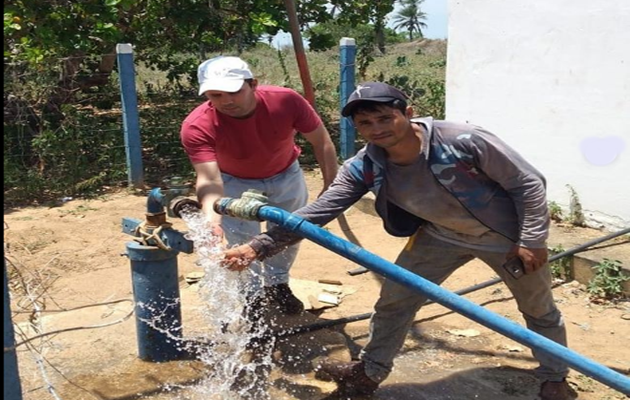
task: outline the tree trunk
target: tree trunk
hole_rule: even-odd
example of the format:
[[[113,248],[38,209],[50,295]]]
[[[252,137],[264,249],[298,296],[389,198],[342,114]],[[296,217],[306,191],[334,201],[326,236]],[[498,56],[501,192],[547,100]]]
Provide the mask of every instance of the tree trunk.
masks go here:
[[[378,48],[382,55],[386,53],[385,40],[384,25],[382,20],[379,20],[375,25],[375,33],[376,43]]]

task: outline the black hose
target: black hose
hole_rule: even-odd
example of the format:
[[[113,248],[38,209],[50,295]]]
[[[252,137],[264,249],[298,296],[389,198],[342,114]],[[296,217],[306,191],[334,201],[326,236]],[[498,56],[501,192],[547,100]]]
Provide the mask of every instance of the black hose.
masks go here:
[[[549,262],[552,262],[560,258],[567,256],[572,255],[587,249],[587,248],[592,246],[614,238],[622,235],[630,233],[630,227],[602,237],[597,239],[592,240],[583,244],[550,257]]]
[[[338,325],[368,319],[372,316],[373,313],[365,313],[352,316],[331,320],[320,321],[312,324],[290,328],[273,333],[275,337],[280,338],[327,328]],[[594,245],[604,242],[622,235],[630,233],[630,227],[623,230],[592,240],[560,253],[551,256],[548,261],[550,263],[564,257],[572,255],[585,250]],[[470,293],[493,285],[503,281],[498,277],[493,279],[453,292],[458,295],[462,295]],[[435,303],[429,300],[424,305]]]

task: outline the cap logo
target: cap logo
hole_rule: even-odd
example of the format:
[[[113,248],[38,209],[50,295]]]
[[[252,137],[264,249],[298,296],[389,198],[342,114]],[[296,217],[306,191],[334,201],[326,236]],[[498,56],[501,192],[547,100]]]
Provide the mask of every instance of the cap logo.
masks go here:
[[[365,89],[369,89],[371,88],[370,86],[366,86],[358,85],[355,91],[356,95],[360,98],[362,97],[361,92],[361,90]]]

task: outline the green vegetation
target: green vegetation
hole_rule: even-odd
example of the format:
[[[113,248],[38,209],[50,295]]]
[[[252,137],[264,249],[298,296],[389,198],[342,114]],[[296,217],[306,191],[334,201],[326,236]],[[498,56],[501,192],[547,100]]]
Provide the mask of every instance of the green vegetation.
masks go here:
[[[79,205],[73,209],[65,210],[58,210],[59,213],[63,215],[68,215],[79,216],[85,214],[86,212],[93,211],[98,211],[98,208],[95,208],[88,205]]]
[[[58,114],[48,113],[45,108],[50,91],[57,79],[63,60],[56,60],[30,69],[23,64],[5,65],[4,176],[5,205],[14,205],[52,200],[65,196],[90,196],[104,193],[114,187],[125,187],[127,182],[126,159],[117,75],[113,74],[105,84],[74,92],[71,102],[57,108]],[[203,100],[197,96],[196,82],[187,80],[171,81],[167,73],[155,70],[138,61],[136,68],[145,179],[149,185],[160,185],[163,179],[175,175],[191,180],[193,172],[179,141],[179,131],[183,118]],[[376,56],[365,66],[364,77],[356,80],[380,80],[399,86],[408,93],[417,115],[431,115],[438,119],[444,117],[444,85],[446,50],[446,41],[425,40],[420,42],[405,43],[389,46],[385,55]],[[318,109],[335,142],[338,143],[339,107],[339,58],[338,47],[330,50],[307,53]],[[302,86],[294,53],[289,49],[277,50],[259,42],[255,47],[244,51],[240,54],[251,66],[262,84],[272,84],[291,87],[302,93]],[[298,137],[304,150],[301,161],[306,165],[314,163],[314,157],[307,142]],[[363,144],[358,138],[357,148]]]
[[[585,226],[585,217],[582,210],[582,206],[577,193],[571,185],[567,184],[566,187],[570,190],[570,195],[569,214],[566,220],[566,222],[576,226]]]
[[[5,206],[52,200],[65,196],[92,196],[126,184],[127,176],[115,48],[116,43],[132,43],[134,47],[145,182],[150,185],[161,184],[163,179],[175,175],[189,179],[194,175],[178,139],[182,119],[201,101],[196,91],[196,67],[203,60],[220,54],[241,56],[250,63],[261,83],[290,87],[302,92],[302,84],[292,49],[272,49],[264,40],[280,30],[288,31],[288,18],[282,2],[227,0],[183,0],[175,3],[168,0],[87,0],[79,2],[54,0],[43,2],[15,1],[4,5],[4,182]],[[404,42],[404,35],[384,27],[385,16],[393,10],[393,2],[364,2],[356,0],[340,0],[332,3],[332,10],[327,2],[296,2],[300,23],[311,43],[307,57],[316,94],[317,108],[334,139],[338,142],[339,102],[339,66],[338,41],[341,36],[357,36],[357,80],[382,80],[399,86],[409,93],[417,114],[442,118],[444,113],[444,77],[446,61],[445,41]],[[304,145],[302,161],[307,164],[314,160],[309,147]]]
[[[552,202],[548,202],[548,208],[550,216],[550,218],[554,221],[558,222],[562,222],[563,218],[563,211],[559,204],[554,201],[550,201]]]
[[[550,262],[549,266],[553,277],[567,281],[572,280],[571,257],[563,257],[552,262]],[[549,250],[552,256],[564,252],[565,250],[562,245],[557,245],[559,246],[554,247]]]
[[[359,48],[367,46],[373,47],[375,42],[374,27],[370,25],[364,25],[352,26],[348,24],[341,24],[336,21],[331,21],[312,26],[304,33],[304,37],[309,40],[309,47],[311,51],[323,51],[331,49],[338,45],[341,38],[346,37],[354,38]],[[389,28],[384,28],[384,42],[385,46],[390,46],[405,41],[404,36]]]
[[[623,283],[630,280],[630,276],[626,275],[622,269],[622,262],[615,260],[605,259],[597,265],[592,268],[595,270],[595,275],[588,284],[587,289],[590,295],[596,299],[614,300],[623,296]]]
[[[281,30],[289,31],[289,19],[283,2],[228,0],[181,0],[176,2],[168,0],[83,0],[79,2],[68,0],[53,0],[42,2],[22,1],[6,2],[4,10],[4,51],[5,63],[24,63],[31,67],[44,64],[53,59],[64,58],[64,66],[59,70],[61,77],[58,87],[65,90],[83,90],[93,85],[106,83],[115,66],[115,45],[119,43],[131,43],[135,45],[136,57],[150,68],[165,72],[172,82],[191,75],[199,59],[205,59],[209,53],[229,51],[241,52],[256,45],[262,38],[275,35]],[[328,2],[316,1],[295,2],[301,28],[330,22],[345,27],[370,26],[372,35],[380,49],[384,48],[385,16],[394,9],[393,2],[367,2],[356,0],[336,0],[330,10]],[[63,100],[57,96],[56,102]]]
[[[428,27],[423,21],[427,20],[427,15],[421,10],[421,6],[424,0],[400,0],[400,4],[402,5],[402,9],[395,15],[393,20],[395,24],[394,29],[402,29],[407,31],[409,40],[411,42],[414,38],[414,32],[417,32],[417,38],[424,38],[422,29]]]

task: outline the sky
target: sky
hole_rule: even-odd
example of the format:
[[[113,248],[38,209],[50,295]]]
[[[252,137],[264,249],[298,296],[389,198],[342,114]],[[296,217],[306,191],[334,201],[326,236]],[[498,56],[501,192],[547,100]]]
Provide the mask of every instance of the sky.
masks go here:
[[[427,18],[424,22],[427,24],[427,28],[423,32],[425,37],[431,39],[443,39],[447,38],[447,0],[426,0],[421,4],[421,9],[427,14]],[[275,47],[283,47],[291,45],[292,42],[290,33],[280,32],[274,39],[272,43]],[[389,15],[396,13],[399,7],[398,2],[396,2],[395,9],[393,13]]]
[[[427,20],[423,21],[427,24],[427,28],[423,32],[425,37],[431,39],[443,39],[447,38],[447,32],[448,28],[447,19],[447,0],[425,0],[421,7],[422,11],[427,14]],[[398,2],[396,6],[394,13],[398,7]]]

